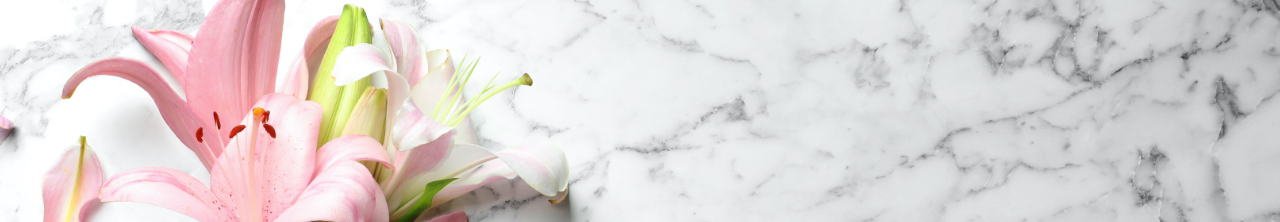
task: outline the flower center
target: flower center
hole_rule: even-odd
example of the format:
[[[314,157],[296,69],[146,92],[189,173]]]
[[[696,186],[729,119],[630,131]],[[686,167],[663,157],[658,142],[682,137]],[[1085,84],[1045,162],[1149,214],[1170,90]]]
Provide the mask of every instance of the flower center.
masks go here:
[[[270,111],[267,111],[259,107],[255,107],[253,112],[255,118],[254,123],[258,123],[253,126],[261,125],[264,131],[266,131],[271,138],[276,138],[276,134],[273,126],[266,123],[269,119]],[[238,125],[234,127],[227,137],[234,138],[237,134],[245,129],[247,125]],[[197,130],[197,137],[203,134],[201,132],[202,128]]]

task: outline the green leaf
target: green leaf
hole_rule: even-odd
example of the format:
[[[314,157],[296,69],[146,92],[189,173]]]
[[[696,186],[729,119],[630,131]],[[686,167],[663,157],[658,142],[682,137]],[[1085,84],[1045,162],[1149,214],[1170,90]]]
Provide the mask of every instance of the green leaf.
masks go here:
[[[423,213],[426,209],[430,208],[432,200],[436,194],[450,183],[458,179],[459,178],[450,178],[448,179],[437,180],[427,184],[423,193],[421,193],[416,202],[414,202],[404,216],[400,217],[398,221],[403,222],[409,222],[413,221]]]

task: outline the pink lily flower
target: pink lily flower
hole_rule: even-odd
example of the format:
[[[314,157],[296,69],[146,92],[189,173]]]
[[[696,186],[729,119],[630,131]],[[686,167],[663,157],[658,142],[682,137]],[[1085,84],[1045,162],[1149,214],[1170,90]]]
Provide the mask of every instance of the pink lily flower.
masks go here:
[[[528,75],[502,86],[486,87],[486,92],[475,99],[464,102],[461,89],[475,64],[456,71],[448,50],[422,51],[416,33],[407,23],[382,19],[381,24],[391,53],[371,44],[358,44],[347,48],[340,53],[333,71],[337,83],[353,81],[378,71],[403,74],[411,88],[409,99],[396,110],[397,114],[387,116],[394,121],[389,135],[391,140],[384,143],[392,157],[393,175],[378,177],[386,196],[394,219],[417,216],[416,212],[408,212],[413,204],[421,200],[436,206],[495,181],[520,177],[534,189],[547,196],[558,196],[553,203],[565,195],[568,183],[568,165],[563,152],[556,146],[520,146],[494,151],[476,145],[476,138],[467,114],[484,100],[509,87],[533,84]],[[459,178],[432,196],[424,196],[425,185],[431,182],[450,178]]]
[[[388,214],[383,194],[367,170],[356,161],[389,162],[378,141],[364,136],[349,136],[336,139],[316,151],[320,109],[317,104],[300,100],[287,94],[272,94],[280,44],[284,2],[276,0],[232,0],[219,2],[213,9],[196,37],[169,30],[148,31],[134,27],[135,37],[163,63],[185,88],[185,102],[154,69],[137,60],[122,58],[104,59],[88,65],[72,76],[64,86],[63,97],[69,98],[79,84],[89,77],[107,75],[120,77],[139,85],[152,97],[169,127],[187,147],[194,152],[211,175],[211,184],[207,187],[194,178],[175,170],[162,168],[141,168],[119,174],[106,182],[97,196],[104,202],[125,201],[148,203],[171,209],[203,221],[249,220],[254,221],[283,220],[384,221]],[[234,125],[233,117],[244,117],[239,125]],[[96,192],[99,186],[83,186]],[[46,190],[58,188],[46,183]]]
[[[125,201],[147,203],[167,208],[203,221],[387,221],[388,211],[382,192],[366,168],[357,161],[374,161],[387,164],[388,158],[377,141],[367,136],[355,135],[340,137],[322,146],[319,151],[315,150],[319,131],[321,108],[317,103],[300,100],[290,95],[277,93],[265,96],[255,104],[251,114],[243,119],[230,134],[230,142],[223,154],[217,158],[211,172],[210,187],[206,187],[197,179],[174,169],[152,167],[135,169],[118,174],[104,184],[99,196],[103,202]]]
[[[96,155],[87,144],[82,135],[78,149],[68,149],[55,167],[45,174],[43,185],[44,221],[48,222],[59,221],[82,221],[86,213],[85,208],[92,200],[97,198],[102,181],[102,171]]]
[[[138,85],[148,92],[157,105],[166,123],[183,144],[193,151],[207,169],[211,169],[229,140],[232,129],[227,119],[245,115],[255,100],[273,91],[283,25],[284,2],[277,0],[230,0],[217,2],[196,37],[172,30],[146,30],[133,26],[134,36],[163,63],[185,89],[185,101],[153,70],[141,61],[122,58],[110,58],[91,63],[72,76],[64,86],[63,97],[70,98],[77,86],[87,78],[99,75],[111,75],[121,77]]]

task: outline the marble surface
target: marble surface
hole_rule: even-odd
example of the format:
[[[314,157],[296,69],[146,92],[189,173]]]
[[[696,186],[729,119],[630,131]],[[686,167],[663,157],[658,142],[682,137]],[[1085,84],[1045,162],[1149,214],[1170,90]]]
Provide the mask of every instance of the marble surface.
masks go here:
[[[537,84],[494,97],[472,116],[486,147],[551,140],[563,145],[572,168],[569,201],[555,206],[519,181],[499,182],[448,203],[438,211],[466,211],[474,221],[1270,221],[1280,215],[1280,102],[1272,99],[1280,90],[1280,18],[1271,0],[1034,0],[1028,1],[952,0],[783,1],[456,0],[360,2],[371,17],[407,21],[418,29],[428,48],[484,57],[478,73],[502,73],[502,78],[530,72]],[[84,134],[99,154],[107,175],[145,166],[172,167],[208,180],[195,157],[170,133],[147,94],[117,77],[89,79],[71,100],[58,97],[63,82],[80,67],[94,60],[115,56],[139,58],[161,67],[131,36],[128,25],[195,32],[213,2],[141,0],[109,1],[56,0],[1,2],[0,66],[0,112],[19,127],[0,147],[0,221],[37,221],[41,217],[40,178],[60,153]],[[310,27],[321,17],[338,14],[344,1],[288,1],[282,59],[292,59]],[[93,221],[163,221],[191,219],[152,205],[110,202],[99,207]]]

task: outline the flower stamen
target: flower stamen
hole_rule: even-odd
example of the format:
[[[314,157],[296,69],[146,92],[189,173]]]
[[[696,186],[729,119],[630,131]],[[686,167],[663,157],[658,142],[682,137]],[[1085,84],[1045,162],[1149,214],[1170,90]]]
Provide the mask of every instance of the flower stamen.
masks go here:
[[[219,114],[218,116],[217,112],[213,112],[213,116],[215,121],[215,125],[217,129],[221,129]]]
[[[473,98],[463,105],[466,109],[458,113],[456,118],[452,118],[448,125],[451,126],[455,126],[461,122],[472,110],[491,97],[509,88],[521,85],[531,86],[533,82],[530,76],[526,73],[519,78],[496,88],[490,87],[486,87],[487,90],[483,91],[481,96]]]
[[[235,127],[234,127],[229,134],[228,138],[233,138],[240,132],[245,129],[245,125],[239,125]]]
[[[263,123],[263,129],[268,133],[271,138],[276,138],[276,134],[274,128],[274,127],[269,124]]]
[[[480,92],[480,96],[474,97],[466,101],[461,101],[462,88],[466,85],[475,69],[478,61],[467,63],[465,55],[462,61],[463,67],[454,74],[446,88],[445,92],[435,109],[432,113],[431,118],[447,126],[454,127],[461,123],[469,114],[473,110],[486,100],[495,95],[510,88],[521,85],[531,86],[533,82],[530,76],[526,73],[520,77],[505,84],[496,86],[492,84],[493,80],[497,78],[497,74],[490,80]]]

